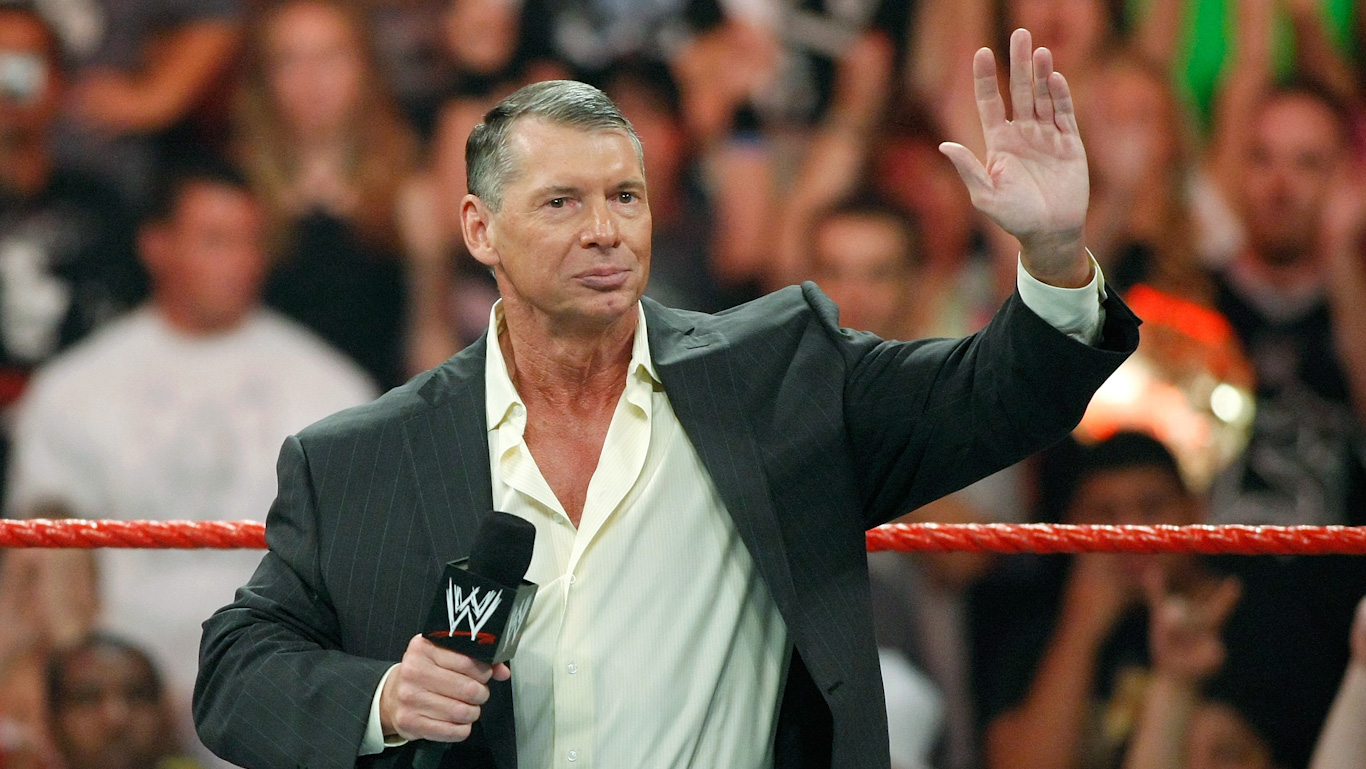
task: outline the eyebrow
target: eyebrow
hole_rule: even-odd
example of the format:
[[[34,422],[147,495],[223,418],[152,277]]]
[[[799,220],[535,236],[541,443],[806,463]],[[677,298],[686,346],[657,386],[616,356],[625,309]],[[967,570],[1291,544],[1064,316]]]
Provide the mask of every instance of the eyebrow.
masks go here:
[[[581,188],[573,186],[558,185],[540,188],[535,192],[536,197],[542,197],[548,195],[558,196],[575,194],[581,192]]]
[[[581,187],[570,185],[553,185],[538,189],[535,193],[535,197],[554,196],[562,196],[579,194],[583,192]],[[643,179],[627,179],[610,188],[615,191],[629,191],[642,190],[646,187]]]

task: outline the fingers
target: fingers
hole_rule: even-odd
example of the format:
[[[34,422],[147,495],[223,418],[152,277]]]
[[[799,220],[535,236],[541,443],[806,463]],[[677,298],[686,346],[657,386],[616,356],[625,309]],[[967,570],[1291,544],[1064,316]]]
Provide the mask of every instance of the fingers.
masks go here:
[[[510,667],[505,663],[500,663],[492,667],[492,680],[505,681],[510,679],[511,675]]]
[[[990,177],[985,168],[972,151],[960,144],[952,142],[944,142],[939,145],[939,150],[951,161],[963,180],[975,202],[979,195],[989,190],[993,185]]]
[[[506,665],[490,666],[437,646],[421,636],[415,636],[410,642],[402,660],[386,682],[381,695],[381,721],[389,733],[395,733],[407,739],[428,739],[446,742],[460,741],[468,737],[471,724],[478,720],[490,694],[487,683],[494,675],[505,681],[511,672]]]
[[[1053,72],[1052,53],[1046,48],[1039,48],[1033,52],[1032,63],[1033,112],[1038,121],[1045,124],[1052,123],[1054,119],[1054,107],[1052,95],[1050,91],[1050,77]]]
[[[1221,627],[1229,616],[1241,597],[1241,582],[1235,577],[1226,577],[1218,586],[1204,601],[1202,608],[1206,621],[1213,627]]]
[[[988,135],[996,128],[1006,123],[1005,107],[998,85],[995,57],[990,48],[983,47],[976,52],[973,60],[974,94],[984,132]]]
[[[1032,53],[1032,39],[1029,31],[1021,28],[1015,30],[1010,39],[1010,66],[1009,79],[1012,104],[1012,120],[1016,122],[1033,119],[1035,112],[1031,59]]]
[[[1053,122],[1056,127],[1065,134],[1079,135],[1073,100],[1069,85],[1062,74],[1055,71],[1050,74],[1048,81],[1048,90],[1051,96],[1052,107],[1054,111]]]

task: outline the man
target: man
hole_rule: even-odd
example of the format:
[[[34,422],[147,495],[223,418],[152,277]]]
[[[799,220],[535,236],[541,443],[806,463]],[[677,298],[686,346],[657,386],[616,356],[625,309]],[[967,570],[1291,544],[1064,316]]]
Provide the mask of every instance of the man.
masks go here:
[[[48,661],[46,697],[49,717],[49,731],[66,769],[195,769],[199,764],[181,755],[175,739],[173,707],[158,671],[146,653],[133,644],[112,636],[93,634],[73,645],[56,651]]]
[[[485,340],[369,406],[338,415],[286,441],[279,465],[281,490],[267,522],[270,551],[236,601],[206,622],[195,711],[202,738],[223,756],[246,766],[408,765],[415,748],[380,749],[417,738],[451,743],[445,766],[887,766],[887,732],[867,595],[864,530],[1017,459],[1071,429],[1093,389],[1136,343],[1136,320],[1113,298],[1100,305],[1098,278],[1078,239],[1086,205],[1086,171],[1065,82],[1021,29],[1011,46],[1016,123],[1006,123],[989,50],[975,60],[993,175],[959,145],[946,145],[983,208],[1024,240],[1022,283],[1078,310],[1079,321],[1054,320],[1099,347],[1078,343],[1014,299],[985,333],[967,341],[901,344],[838,329],[835,308],[814,285],[790,288],[718,316],[672,311],[640,298],[649,270],[651,220],[639,149],[626,121],[600,92],[578,83],[543,82],[520,90],[491,111],[468,143],[470,194],[461,206],[465,240],[473,256],[493,270],[502,296]],[[494,507],[528,518],[537,528],[537,548],[527,577],[541,586],[512,667],[477,664],[417,637],[442,563],[467,553],[480,516]],[[1041,285],[1038,276],[1075,290]]]
[[[1064,578],[1056,558],[1028,557],[1035,572],[1029,584],[1007,583],[984,591],[987,613],[982,619],[978,658],[988,720],[985,747],[987,767],[1097,767],[1117,765],[1134,722],[1121,719],[1122,729],[1104,718],[1138,704],[1148,669],[1147,618],[1141,611],[1146,583],[1153,580],[1193,599],[1221,590],[1236,593],[1236,585],[1221,583],[1198,558],[1185,554],[1143,555],[1084,554],[1073,558]],[[1066,508],[1066,523],[1100,525],[1191,525],[1203,520],[1202,500],[1188,491],[1172,454],[1156,439],[1141,433],[1120,433],[1086,450],[1078,458]]]
[[[1360,294],[1366,287],[1366,262],[1362,249],[1366,210],[1342,181],[1360,173],[1350,163],[1351,120],[1348,112],[1330,92],[1308,80],[1266,87],[1249,114],[1236,200],[1247,232],[1244,248],[1215,279],[1217,309],[1228,318],[1256,373],[1256,411],[1248,445],[1238,460],[1216,478],[1210,497],[1214,523],[1299,525],[1366,524],[1366,357],[1366,309]],[[1283,558],[1271,565],[1262,559],[1236,559],[1228,565],[1249,587],[1302,584],[1316,596],[1312,602],[1291,591],[1271,591],[1256,609],[1256,618],[1274,617],[1275,635],[1246,630],[1263,655],[1256,692],[1262,702],[1279,703],[1288,689],[1296,694],[1274,721],[1285,735],[1273,735],[1273,743],[1286,742],[1295,763],[1307,763],[1314,728],[1326,714],[1348,653],[1340,640],[1348,635],[1354,607],[1366,588],[1366,570],[1357,558]],[[1242,632],[1235,614],[1230,631]]]
[[[812,267],[816,281],[831,300],[839,306],[841,323],[850,328],[872,332],[885,338],[899,339],[912,338],[923,326],[914,315],[920,307],[914,300],[917,278],[921,276],[923,252],[918,224],[905,212],[876,198],[856,198],[830,207],[817,214],[810,228],[809,237]]]
[[[36,0],[32,2],[59,33],[65,60],[70,63],[71,90],[64,104],[57,151],[60,165],[95,175],[118,190],[129,204],[140,207],[148,203],[158,164],[192,155],[183,149],[223,139],[215,130],[223,122],[212,94],[230,69],[242,41],[241,23],[247,7],[241,0]],[[197,116],[206,116],[202,127],[194,125]]]
[[[1245,161],[1241,166],[1240,207],[1247,235],[1246,247],[1216,279],[1216,308],[1228,318],[1257,372],[1257,411],[1249,445],[1240,460],[1216,483],[1213,499],[1214,519],[1221,523],[1300,525],[1359,524],[1366,521],[1351,517],[1366,501],[1363,421],[1366,417],[1366,380],[1360,372],[1360,350],[1366,347],[1365,322],[1357,287],[1364,284],[1359,249],[1341,266],[1331,257],[1325,212],[1334,208],[1339,178],[1346,169],[1351,124],[1345,110],[1325,91],[1305,82],[1268,90],[1252,115]]]
[[[358,369],[307,332],[260,307],[260,289],[266,267],[262,213],[241,178],[228,169],[206,164],[174,173],[140,235],[140,248],[153,284],[151,302],[108,325],[40,370],[19,408],[6,509],[11,516],[52,515],[123,519],[242,519],[267,504],[274,490],[270,461],[281,438],[324,415],[372,398],[373,387]],[[188,727],[188,699],[196,671],[197,622],[250,574],[255,554],[107,550],[99,553],[100,624],[149,648],[167,674],[170,693],[181,700],[183,720]],[[65,596],[66,608],[81,606],[88,595]],[[61,553],[12,554],[51,560]]]
[[[113,193],[80,176],[55,169],[52,150],[54,115],[66,92],[57,38],[34,11],[20,7],[0,7],[0,69],[4,74],[0,89],[0,406],[8,407],[20,394],[34,368],[141,298],[144,282],[133,253],[131,228]]]

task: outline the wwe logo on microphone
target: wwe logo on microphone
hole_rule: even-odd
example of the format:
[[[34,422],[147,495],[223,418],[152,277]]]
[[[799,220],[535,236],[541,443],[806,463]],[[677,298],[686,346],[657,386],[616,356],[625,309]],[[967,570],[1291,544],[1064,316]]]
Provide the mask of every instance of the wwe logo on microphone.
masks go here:
[[[487,591],[481,599],[479,587],[471,587],[467,596],[453,580],[449,580],[445,593],[449,636],[466,635],[465,631],[457,633],[457,627],[463,623],[468,626],[468,637],[481,643],[492,643],[497,639],[489,634],[483,634],[479,632],[493,616],[502,599],[502,590]]]

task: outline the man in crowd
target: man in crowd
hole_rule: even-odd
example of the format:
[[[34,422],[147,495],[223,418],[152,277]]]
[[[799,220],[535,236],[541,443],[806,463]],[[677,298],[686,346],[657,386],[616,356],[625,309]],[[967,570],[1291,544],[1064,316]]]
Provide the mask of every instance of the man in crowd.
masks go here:
[[[123,639],[95,633],[55,652],[48,661],[46,696],[51,737],[66,769],[195,769],[198,765],[179,749],[175,735],[173,703],[164,687],[159,671],[144,651]]]
[[[59,165],[89,173],[116,188],[129,204],[140,206],[148,202],[160,163],[186,155],[185,146],[197,148],[224,138],[192,124],[194,113],[212,111],[214,87],[221,85],[241,41],[241,21],[246,4],[238,0],[32,0],[31,4],[51,23],[61,41],[64,58],[70,65],[70,92],[65,100],[57,147]]]
[[[1065,80],[1022,29],[1011,40],[1011,92],[1016,121],[1007,122],[990,50],[973,61],[991,171],[960,145],[944,145],[981,209],[1022,240],[1020,289],[989,327],[970,339],[901,344],[838,328],[836,307],[812,284],[788,289],[718,316],[673,311],[641,298],[649,274],[651,218],[639,144],[615,106],[594,88],[561,81],[529,85],[495,107],[468,141],[470,195],[461,203],[465,241],[474,257],[493,270],[502,296],[483,341],[369,406],[344,412],[287,440],[279,462],[280,490],[267,523],[270,551],[237,600],[207,621],[195,705],[200,735],[221,755],[245,766],[351,765],[393,766],[411,764],[417,739],[448,743],[446,766],[888,766],[887,728],[868,598],[864,530],[1005,466],[1065,434],[1077,421],[1091,393],[1137,343],[1136,318],[1106,292],[1080,240],[1087,199],[1086,165]],[[417,636],[442,564],[467,553],[480,519],[492,507],[523,517],[536,527],[536,549],[527,577],[541,586],[512,665],[485,666]]]
[[[1241,460],[1214,486],[1213,517],[1218,523],[1330,525],[1366,523],[1351,511],[1366,510],[1366,469],[1362,426],[1366,413],[1366,373],[1353,373],[1366,347],[1361,296],[1350,287],[1361,284],[1362,261],[1345,264],[1347,275],[1336,274],[1325,212],[1332,209],[1340,178],[1346,170],[1350,123],[1345,109],[1327,92],[1305,82],[1270,89],[1254,111],[1239,191],[1247,244],[1230,266],[1217,276],[1217,309],[1230,320],[1256,371],[1257,412],[1250,442]]]
[[[1308,80],[1266,87],[1250,113],[1237,190],[1246,239],[1243,249],[1216,278],[1216,308],[1229,319],[1256,372],[1256,414],[1246,451],[1214,481],[1211,504],[1214,523],[1319,525],[1366,524],[1366,309],[1366,260],[1361,249],[1366,210],[1350,182],[1350,118],[1347,109],[1328,91]],[[1297,695],[1275,721],[1301,762],[1312,745],[1312,733],[1325,714],[1348,653],[1340,640],[1348,635],[1354,605],[1366,589],[1366,567],[1349,557],[1279,559],[1231,559],[1227,565],[1248,586],[1247,605],[1232,617],[1228,630],[1232,647],[1257,650],[1255,659],[1230,658],[1230,668],[1252,667],[1256,698],[1275,703],[1290,689]],[[1312,602],[1282,586],[1301,584],[1316,597]]]
[[[142,297],[144,282],[133,253],[131,229],[115,195],[83,176],[56,169],[53,154],[53,120],[66,91],[57,38],[40,16],[28,8],[0,6],[0,196],[0,407],[6,408],[20,395],[34,368]]]
[[[19,408],[6,509],[11,516],[69,515],[87,518],[233,520],[256,516],[273,496],[272,460],[281,438],[322,416],[373,398],[373,387],[360,371],[305,330],[259,307],[260,290],[267,263],[260,210],[241,178],[228,169],[205,163],[171,174],[139,236],[140,251],[151,278],[152,298],[147,304],[110,324],[40,370]],[[250,551],[226,552],[107,550],[99,553],[100,624],[147,647],[167,673],[170,692],[181,700],[183,720],[188,724],[186,703],[196,670],[197,626],[203,615],[230,598],[259,557]],[[11,556],[44,559],[58,554],[34,551]]]

